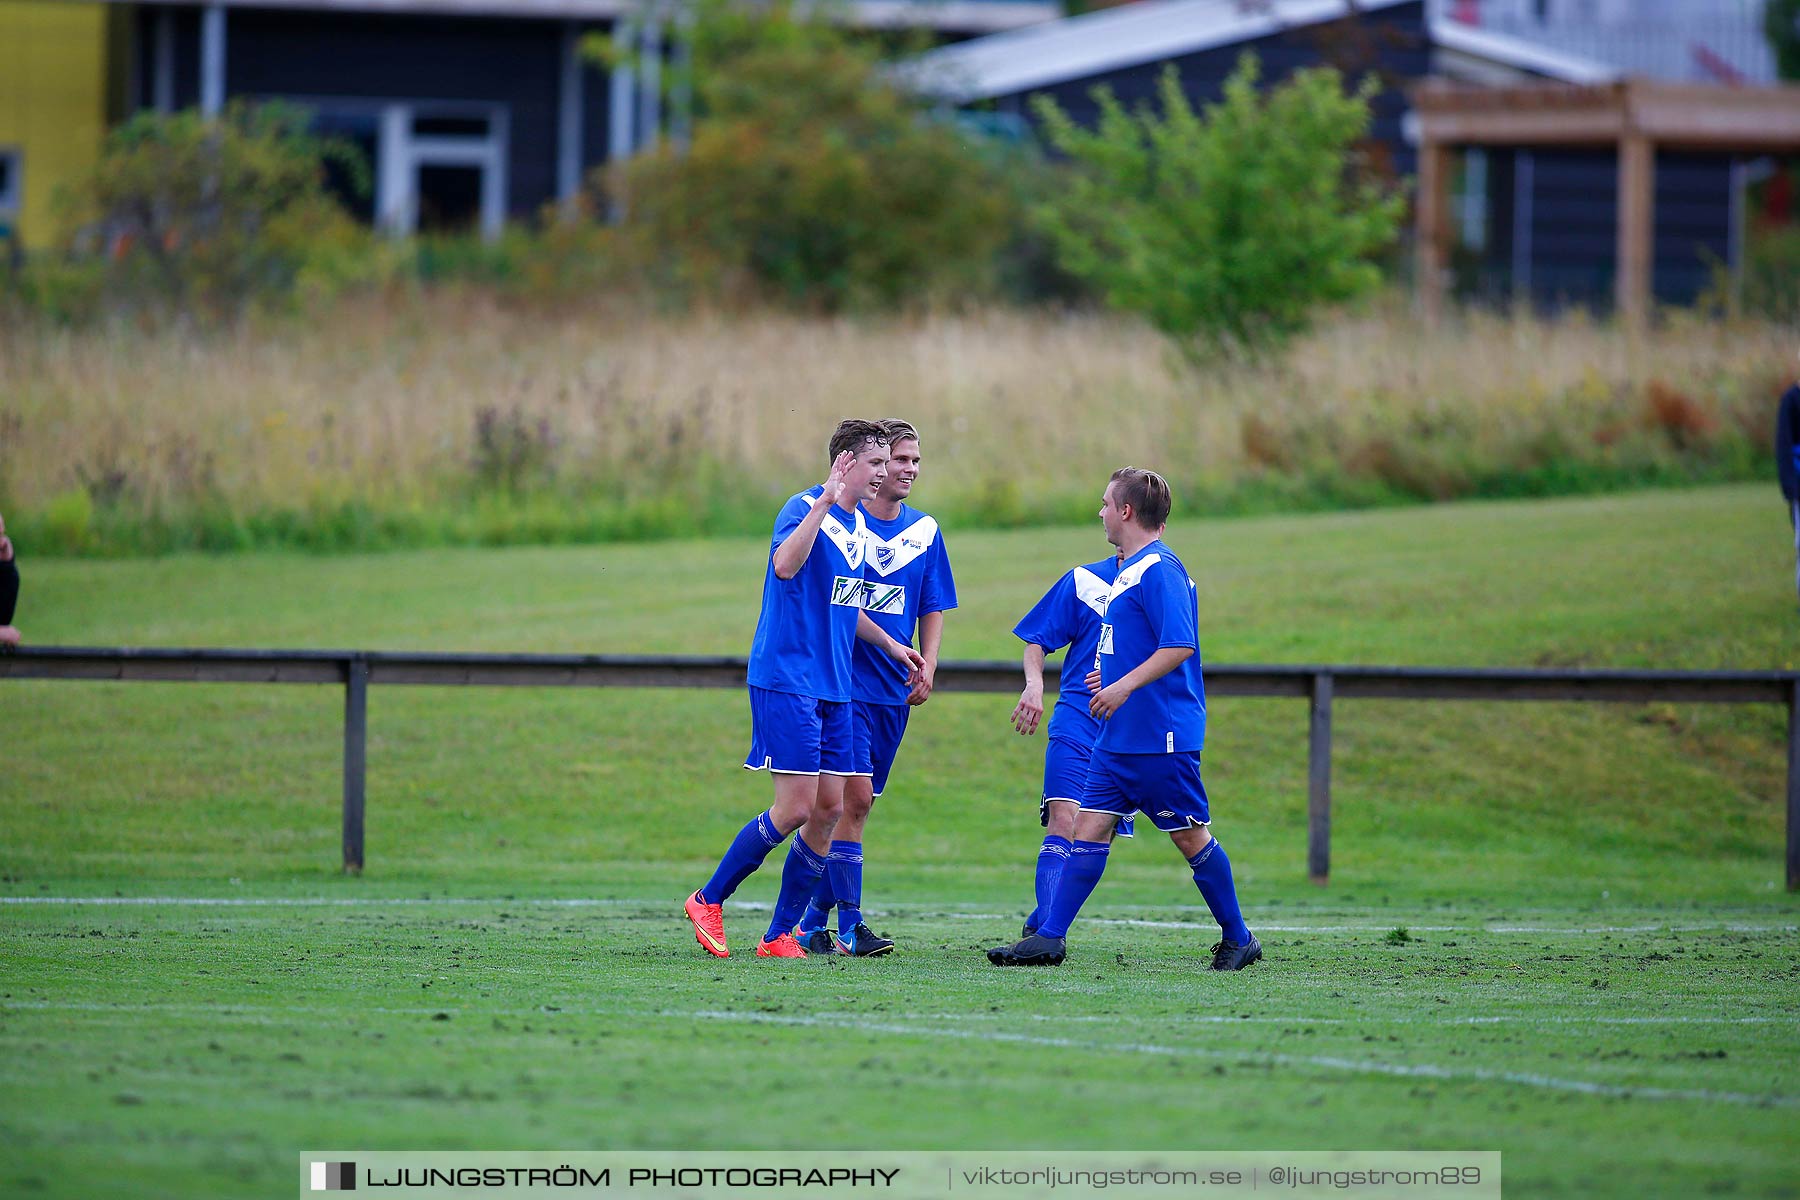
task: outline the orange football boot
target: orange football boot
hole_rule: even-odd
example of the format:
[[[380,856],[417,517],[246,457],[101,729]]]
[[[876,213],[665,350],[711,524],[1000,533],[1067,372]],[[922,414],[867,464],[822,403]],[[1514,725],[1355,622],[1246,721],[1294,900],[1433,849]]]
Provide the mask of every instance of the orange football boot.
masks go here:
[[[696,890],[685,901],[685,912],[694,927],[696,939],[710,954],[722,958],[729,957],[722,919],[722,906],[718,904],[707,904],[702,900],[700,891]]]
[[[782,933],[772,940],[764,941],[759,944],[757,951],[758,957],[807,958],[807,951],[803,949],[791,933]]]

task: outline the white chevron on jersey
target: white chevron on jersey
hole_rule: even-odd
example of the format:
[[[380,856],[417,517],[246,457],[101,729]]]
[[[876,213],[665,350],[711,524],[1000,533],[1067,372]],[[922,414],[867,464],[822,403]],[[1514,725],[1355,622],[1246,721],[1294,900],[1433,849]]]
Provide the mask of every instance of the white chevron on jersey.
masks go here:
[[[1110,589],[1109,602],[1138,584],[1149,568],[1161,561],[1161,554],[1151,554],[1121,571],[1117,579]]]
[[[826,515],[819,530],[838,547],[851,570],[861,566],[869,534],[866,529],[861,511],[856,511],[854,527],[847,527],[837,516],[835,510]]]
[[[886,576],[902,569],[930,549],[939,534],[939,525],[931,516],[922,516],[919,520],[901,530],[890,540],[885,540],[871,530],[864,530],[869,545],[868,562],[878,574]],[[862,521],[860,510],[857,518]]]
[[[1072,572],[1075,591],[1078,599],[1098,615],[1104,616],[1112,586],[1084,567],[1077,567]]]

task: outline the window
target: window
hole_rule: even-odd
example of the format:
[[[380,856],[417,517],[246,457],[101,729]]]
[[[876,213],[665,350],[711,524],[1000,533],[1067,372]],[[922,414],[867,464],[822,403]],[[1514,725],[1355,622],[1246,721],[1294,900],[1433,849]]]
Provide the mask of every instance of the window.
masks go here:
[[[311,110],[315,130],[351,141],[363,155],[371,169],[373,188],[365,192],[351,186],[350,176],[336,167],[329,168],[329,184],[354,214],[400,236],[421,232],[478,232],[489,239],[500,235],[506,217],[510,116],[506,105],[452,100],[293,96],[286,98]]]

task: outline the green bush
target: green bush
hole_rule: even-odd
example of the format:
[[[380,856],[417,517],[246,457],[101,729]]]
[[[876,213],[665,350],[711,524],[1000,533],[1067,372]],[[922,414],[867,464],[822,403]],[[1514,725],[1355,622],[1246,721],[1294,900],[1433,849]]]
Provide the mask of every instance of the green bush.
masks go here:
[[[307,113],[291,106],[233,103],[218,118],[208,119],[193,111],[137,114],[109,134],[97,165],[65,193],[69,258],[36,270],[35,296],[52,314],[83,315],[67,298],[98,269],[105,304],[213,318],[230,317],[249,304],[278,307],[306,298],[328,298],[347,286],[379,278],[392,256],[339,206],[326,186],[326,163],[335,160],[358,185],[367,187],[368,168],[353,146],[309,134]]]
[[[883,306],[984,285],[996,250],[1014,222],[1008,194],[962,127],[932,117],[921,100],[898,87],[884,74],[878,48],[824,19],[803,19],[785,2],[758,13],[718,6],[702,8],[692,33],[695,118],[691,143],[685,150],[668,144],[633,161],[622,182],[612,179],[613,198],[628,214],[627,231],[657,278],[683,292],[779,302],[823,310]]]
[[[1786,80],[1800,80],[1800,0],[1766,0],[1764,15],[1765,36],[1775,54],[1779,78]]]
[[[1762,317],[1785,321],[1800,321],[1800,227],[1758,228],[1747,240],[1741,274],[1735,277],[1726,263],[1714,261],[1710,287],[1699,303],[1703,309]]]
[[[1034,210],[1036,219],[1053,241],[1063,267],[1093,285],[1118,309],[1140,314],[1191,351],[1213,351],[1232,346],[1264,350],[1304,330],[1319,306],[1371,293],[1382,282],[1377,257],[1395,240],[1404,210],[1404,198],[1359,169],[1355,146],[1368,132],[1374,79],[1348,94],[1332,68],[1305,70],[1265,94],[1258,90],[1259,64],[1246,53],[1225,86],[1223,101],[1196,114],[1171,66],[1159,83],[1160,113],[1147,107],[1131,113],[1104,87],[1093,92],[1102,112],[1096,129],[1083,129],[1046,96],[1035,103],[1051,143],[1071,160],[1063,186]]]

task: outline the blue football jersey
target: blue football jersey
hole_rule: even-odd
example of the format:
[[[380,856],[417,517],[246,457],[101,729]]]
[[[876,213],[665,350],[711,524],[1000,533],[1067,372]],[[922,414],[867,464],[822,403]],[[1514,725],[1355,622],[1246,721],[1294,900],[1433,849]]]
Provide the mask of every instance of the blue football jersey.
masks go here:
[[[1157,539],[1122,564],[1110,591],[1098,652],[1103,687],[1113,684],[1145,661],[1161,647],[1189,647],[1195,652],[1170,673],[1136,690],[1102,727],[1096,747],[1118,754],[1160,754],[1203,750],[1206,718],[1203,678],[1197,635],[1197,590],[1181,562],[1164,543]]]
[[[751,686],[842,703],[851,699],[852,653],[858,614],[863,604],[863,563],[866,546],[861,511],[849,515],[835,505],[828,511],[802,568],[791,578],[783,581],[773,570],[772,553],[802,522],[823,490],[822,484],[790,498],[776,518],[766,567],[761,609],[749,657],[748,682]]]
[[[1085,678],[1094,666],[1107,600],[1119,567],[1116,556],[1078,567],[1064,574],[1014,628],[1015,635],[1028,644],[1040,645],[1048,654],[1066,646],[1059,693],[1052,710],[1048,737],[1073,739],[1092,747],[1099,733],[1100,722],[1089,712],[1091,693]]]
[[[896,639],[911,646],[920,617],[957,608],[957,594],[943,536],[935,519],[903,503],[894,520],[880,520],[858,508],[866,533],[864,609],[875,623]],[[858,639],[853,650],[853,698],[867,703],[906,704],[908,695],[906,667],[876,647]]]

